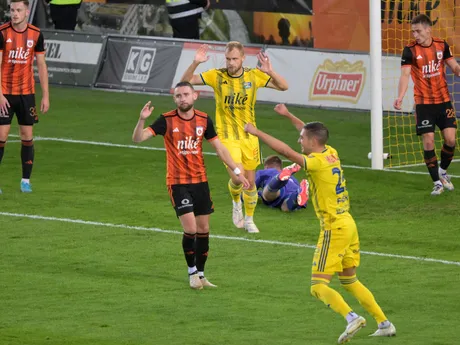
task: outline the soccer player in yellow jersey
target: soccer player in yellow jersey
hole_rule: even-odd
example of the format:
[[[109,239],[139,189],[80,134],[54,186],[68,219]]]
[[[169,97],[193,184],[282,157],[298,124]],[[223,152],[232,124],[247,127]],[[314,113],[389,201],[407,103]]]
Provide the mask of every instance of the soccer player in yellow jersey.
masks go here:
[[[375,300],[373,294],[357,279],[356,268],[360,262],[360,247],[358,234],[355,222],[349,212],[349,197],[339,157],[337,151],[326,144],[329,136],[328,129],[321,122],[313,122],[305,124],[286,109],[281,115],[290,119],[300,133],[299,142],[302,150],[302,154],[296,152],[284,143],[259,130],[251,124],[245,125],[245,130],[263,141],[274,150],[305,169],[310,186],[310,198],[320,222],[320,235],[314,255],[312,267],[311,294],[345,318],[348,323],[345,330],[338,339],[339,345],[348,341],[366,324],[366,319],[356,314],[337,291],[328,286],[333,276],[337,272],[342,286],[356,298],[359,302],[377,321],[378,329],[372,336],[392,336],[396,334],[396,330],[394,326],[387,318]]]
[[[250,183],[250,188],[244,191],[241,184],[232,170],[227,168],[230,178],[228,187],[233,200],[233,222],[237,228],[242,228],[251,233],[260,232],[254,222],[253,217],[258,198],[255,182],[256,167],[260,164],[260,154],[258,138],[245,132],[243,127],[247,123],[255,123],[255,113],[256,93],[259,88],[266,87],[284,91],[288,89],[288,85],[284,78],[275,73],[267,55],[261,51],[258,55],[259,66],[255,68],[242,67],[245,59],[244,48],[240,42],[232,41],[227,44],[225,52],[226,68],[209,70],[200,74],[193,74],[198,66],[209,59],[207,45],[202,45],[197,51],[193,61],[182,77],[182,81],[188,81],[194,85],[208,85],[214,89],[216,105],[216,129],[220,140],[229,151],[233,159]],[[241,199],[241,193],[243,193],[245,215],[244,217]]]

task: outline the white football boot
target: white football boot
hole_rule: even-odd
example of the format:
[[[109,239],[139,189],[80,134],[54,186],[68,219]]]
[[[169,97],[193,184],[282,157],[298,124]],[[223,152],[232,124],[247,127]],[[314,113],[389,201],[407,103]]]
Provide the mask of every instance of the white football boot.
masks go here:
[[[389,321],[389,325],[386,326],[388,327],[382,327],[381,329],[380,324],[378,330],[369,336],[378,337],[387,337],[396,336],[396,329],[394,325],[390,322]]]
[[[443,185],[439,183],[435,183],[433,189],[431,193],[432,196],[436,196],[442,194],[444,191]]]
[[[441,171],[439,171],[439,174],[440,180],[445,190],[452,191],[454,190],[454,186],[449,175],[447,173],[441,173]]]
[[[200,290],[203,289],[203,286],[200,278],[199,277],[198,273],[193,274],[189,275],[190,285],[191,288],[194,289]]]
[[[366,321],[362,316],[358,316],[358,317],[349,323],[348,324],[345,330],[341,335],[338,340],[338,344],[342,344],[347,342],[361,329],[366,326]]]

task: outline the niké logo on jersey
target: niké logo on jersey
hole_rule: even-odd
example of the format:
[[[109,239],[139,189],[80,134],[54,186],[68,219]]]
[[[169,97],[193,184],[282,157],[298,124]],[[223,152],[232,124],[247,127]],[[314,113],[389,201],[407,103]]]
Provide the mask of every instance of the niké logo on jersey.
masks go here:
[[[423,65],[422,68],[422,73],[426,76],[424,77],[428,77],[435,76],[431,74],[433,74],[438,75],[439,73],[436,74],[437,71],[438,73],[441,65],[441,61],[435,62],[435,60],[431,60],[427,65]]]
[[[228,96],[225,96],[224,101],[225,104],[230,105],[246,105],[247,99],[248,101],[248,96],[244,94],[238,93],[236,93],[236,94]]]
[[[25,50],[22,46],[10,51],[8,53],[8,62],[10,63],[17,64],[15,63],[23,64],[27,63],[28,58],[31,56],[30,51],[30,49]]]

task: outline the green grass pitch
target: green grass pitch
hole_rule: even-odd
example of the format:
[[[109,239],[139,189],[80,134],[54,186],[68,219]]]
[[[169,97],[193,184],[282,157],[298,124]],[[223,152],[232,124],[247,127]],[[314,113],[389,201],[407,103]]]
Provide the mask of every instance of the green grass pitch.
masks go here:
[[[36,140],[36,156],[32,180],[34,192],[30,195],[20,194],[20,145],[15,137],[10,138],[0,170],[0,206],[0,345],[41,345],[242,344],[303,344],[318,345],[335,344],[345,325],[345,321],[309,294],[312,249],[298,244],[315,245],[320,225],[311,208],[288,215],[259,205],[254,216],[261,233],[250,235],[232,226],[226,171],[216,156],[205,157],[216,212],[211,217],[211,233],[220,237],[212,239],[206,276],[220,287],[216,290],[194,291],[188,287],[187,271],[181,248],[180,225],[170,204],[165,184],[165,152],[127,147],[141,107],[150,99],[155,106],[155,116],[174,107],[171,97],[142,95],[53,87],[51,91],[51,111],[41,118],[34,134],[49,140]],[[352,340],[352,344],[449,345],[458,344],[460,258],[458,206],[460,202],[459,192],[446,193],[436,198],[430,197],[431,182],[428,175],[385,172],[348,167],[344,168],[351,199],[351,211],[357,222],[363,252],[359,278],[371,289],[387,315],[397,327],[398,335],[391,339],[374,339],[366,336],[376,330],[375,322],[350,295],[341,289],[336,278],[332,283],[356,311],[367,318],[369,325]],[[369,167],[367,154],[370,150],[370,118],[369,113],[291,108],[304,121],[319,120],[327,124],[331,133],[330,144],[338,150],[344,165]],[[298,148],[296,130],[272,111],[273,106],[261,104],[256,109],[259,127]],[[213,115],[213,100],[198,100],[196,107]],[[58,138],[119,144],[112,146],[50,140]],[[162,138],[156,138],[137,146],[163,148]],[[452,174],[460,174],[459,163],[453,163]],[[18,134],[16,124],[11,134]],[[271,152],[264,146],[263,154]],[[392,254],[379,257],[376,253]],[[423,167],[410,171],[425,171]],[[421,258],[437,259],[431,262]]]

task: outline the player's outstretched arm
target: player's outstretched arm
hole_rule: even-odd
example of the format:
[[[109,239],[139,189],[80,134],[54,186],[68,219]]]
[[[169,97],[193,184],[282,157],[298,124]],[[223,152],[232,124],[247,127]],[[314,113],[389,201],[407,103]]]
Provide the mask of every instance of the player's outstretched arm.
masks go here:
[[[250,188],[250,184],[236,164],[233,160],[228,150],[220,141],[216,136],[215,138],[209,141],[214,148],[219,158],[231,169],[232,169],[235,174],[243,185],[244,190]]]
[[[287,81],[273,70],[269,57],[264,52],[260,52],[257,56],[258,60],[259,60],[259,64],[257,68],[271,77],[269,82],[266,87],[275,89],[280,91],[284,91],[288,90],[288,85]]]
[[[152,131],[147,128],[144,129],[145,121],[151,114],[155,107],[151,106],[150,107],[151,103],[150,100],[141,110],[139,119],[133,132],[132,138],[133,142],[137,142],[136,143],[145,141],[152,137],[153,135]]]
[[[200,75],[194,74],[195,71],[199,64],[203,63],[209,60],[209,56],[207,54],[209,46],[205,44],[200,46],[196,53],[193,61],[191,65],[187,69],[182,76],[181,81],[187,81],[194,85],[204,85],[203,81]]]
[[[285,104],[277,104],[274,108],[275,112],[289,119],[296,129],[300,132],[303,128],[305,124],[305,123],[290,112],[289,111]]]
[[[408,65],[401,67],[401,74],[398,85],[398,96],[393,105],[395,109],[400,110],[402,106],[403,99],[406,93],[409,83],[410,76],[411,72],[411,67]]]
[[[265,143],[271,148],[278,153],[282,155],[291,161],[298,164],[303,167],[305,167],[305,160],[303,156],[299,153],[293,150],[290,146],[283,142],[258,129],[251,123],[246,124],[244,129],[246,132],[256,136]]]

